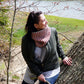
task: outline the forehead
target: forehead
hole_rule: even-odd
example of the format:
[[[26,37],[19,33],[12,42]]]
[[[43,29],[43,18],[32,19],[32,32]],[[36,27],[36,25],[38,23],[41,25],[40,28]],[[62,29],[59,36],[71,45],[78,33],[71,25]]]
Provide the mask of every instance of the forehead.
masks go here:
[[[40,14],[40,20],[44,20],[45,18],[44,14]]]

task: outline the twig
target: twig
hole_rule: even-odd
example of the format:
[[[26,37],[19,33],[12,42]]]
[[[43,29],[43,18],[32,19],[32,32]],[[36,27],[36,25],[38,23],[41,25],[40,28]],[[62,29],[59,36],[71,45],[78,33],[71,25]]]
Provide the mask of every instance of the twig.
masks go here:
[[[13,56],[11,57],[13,58],[22,52],[20,51]]]
[[[24,67],[23,67],[20,69],[12,73],[12,75],[16,73],[25,69],[26,69],[27,66],[26,66]]]
[[[16,33],[19,29],[23,28],[24,26],[21,27],[15,30],[12,34]]]
[[[13,52],[15,49],[21,47],[19,46],[16,47],[11,50]]]
[[[61,33],[59,32],[57,33],[61,35],[71,42],[74,43],[74,42]]]
[[[14,23],[16,11],[16,0],[14,0],[15,4],[15,7],[13,19],[11,29],[10,37],[9,50],[9,57],[7,70],[7,84],[9,84],[9,69],[11,56],[11,51],[12,39],[12,35]]]

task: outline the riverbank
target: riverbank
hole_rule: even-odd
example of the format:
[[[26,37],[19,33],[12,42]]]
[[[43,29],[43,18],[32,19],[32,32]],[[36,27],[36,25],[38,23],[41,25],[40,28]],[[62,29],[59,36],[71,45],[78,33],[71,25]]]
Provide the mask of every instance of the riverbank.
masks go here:
[[[28,17],[28,12],[25,12],[17,11],[14,24],[13,37],[12,41],[13,46],[17,46],[12,48],[14,48],[12,54],[13,57],[12,57],[10,65],[11,69],[10,67],[10,82],[11,80],[10,84],[20,84],[23,78],[26,63],[25,65],[25,63],[20,52],[21,50],[20,51],[21,47],[20,49],[21,45],[21,41],[22,37],[25,33],[24,28],[26,23],[27,15]],[[78,37],[82,34],[83,31],[84,33],[84,20],[73,19],[67,18],[63,18],[49,15],[45,15],[49,23],[48,23],[50,27],[55,27],[57,29],[60,41],[60,43],[62,46],[65,53],[67,53],[67,52],[71,47],[74,44],[71,41],[75,42]],[[3,59],[1,60],[3,60],[1,63],[0,61],[1,66],[0,67],[0,71],[2,72],[0,78],[0,84],[6,84],[6,66],[5,64]],[[10,30],[12,22],[13,15],[13,11],[11,11],[8,13],[9,21],[9,28],[6,29]],[[6,35],[8,34],[3,32],[5,31],[3,31],[2,34],[0,33],[1,34],[0,36],[3,35],[3,37],[4,41],[8,39]],[[1,49],[1,47],[2,46],[2,49],[4,49],[4,50],[1,50],[2,51],[6,50],[4,48],[2,45],[0,46]],[[67,40],[66,37],[71,40],[72,41]],[[0,43],[2,44],[3,43],[5,44],[4,42]],[[7,44],[8,45],[7,43],[6,43],[5,48]],[[0,31],[1,32],[2,30]],[[62,34],[64,35],[61,35]],[[20,47],[17,47],[18,46]],[[7,53],[6,54],[7,56]]]
[[[60,17],[49,15],[45,15],[45,16],[48,21],[48,25],[51,27],[53,27],[57,29],[57,31],[63,34],[72,40],[73,42],[77,39],[78,35],[80,35],[84,30],[84,20],[82,20],[67,18]],[[23,36],[25,33],[24,29],[28,15],[28,12],[17,11],[15,21],[14,27],[14,31],[15,33],[13,35],[13,45],[21,45],[21,40]],[[71,42],[67,40],[67,39],[62,42],[62,40],[65,38],[63,36],[59,35],[60,40],[62,44],[64,51],[67,52],[67,47],[71,46],[69,45],[72,44]],[[10,20],[10,25],[11,25],[13,14],[12,16],[13,11],[10,11],[12,12],[8,14],[10,19],[9,22]]]

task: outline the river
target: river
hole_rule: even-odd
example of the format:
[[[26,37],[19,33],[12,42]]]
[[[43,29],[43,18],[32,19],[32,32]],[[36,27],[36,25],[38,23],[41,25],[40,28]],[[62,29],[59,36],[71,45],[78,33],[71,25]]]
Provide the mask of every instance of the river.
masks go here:
[[[18,10],[23,11],[29,12],[32,11],[39,11],[39,10],[46,14],[51,15],[57,16],[61,17],[72,18],[83,20],[84,20],[84,1],[47,1],[39,0],[41,1],[31,0],[25,0],[25,3],[24,0],[23,1],[19,0],[17,2],[17,7],[20,8],[22,8]]]

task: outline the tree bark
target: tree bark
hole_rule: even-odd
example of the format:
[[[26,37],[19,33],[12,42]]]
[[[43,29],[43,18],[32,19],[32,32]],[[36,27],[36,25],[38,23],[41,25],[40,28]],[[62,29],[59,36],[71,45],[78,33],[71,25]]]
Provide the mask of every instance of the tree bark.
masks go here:
[[[71,57],[73,62],[72,65],[73,66],[69,66],[62,64],[61,67],[61,72],[59,77],[55,84],[84,84],[84,32],[73,45],[67,54],[67,56]]]
[[[84,84],[84,32],[73,45],[67,54],[68,57],[71,57],[73,62],[71,66],[64,65],[62,62],[61,67],[61,72],[55,84]],[[37,80],[35,84],[39,84],[39,80],[38,82]]]

